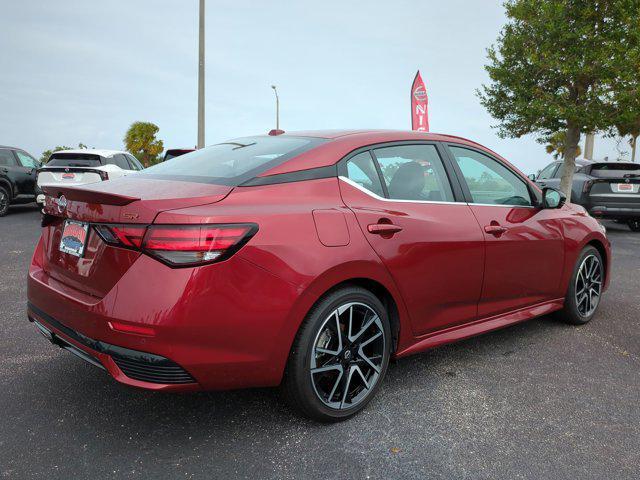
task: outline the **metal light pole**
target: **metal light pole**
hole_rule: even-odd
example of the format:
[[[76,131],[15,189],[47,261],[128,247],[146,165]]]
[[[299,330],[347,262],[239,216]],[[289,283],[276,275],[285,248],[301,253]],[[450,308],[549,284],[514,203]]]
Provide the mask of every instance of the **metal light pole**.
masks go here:
[[[276,99],[276,130],[279,130],[279,98],[277,90],[277,88],[275,85],[271,85],[271,87],[274,91]]]
[[[204,103],[205,99],[205,83],[204,85],[205,72],[205,0],[199,0],[199,52],[198,75],[198,122],[197,145],[198,149],[203,148],[205,144],[205,107]]]

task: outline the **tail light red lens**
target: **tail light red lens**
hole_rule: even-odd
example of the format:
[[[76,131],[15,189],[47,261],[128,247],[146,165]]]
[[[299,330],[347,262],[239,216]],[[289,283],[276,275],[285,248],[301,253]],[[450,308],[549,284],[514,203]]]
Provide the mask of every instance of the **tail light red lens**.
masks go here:
[[[143,239],[146,232],[146,226],[130,225],[95,225],[94,227],[100,236],[106,243],[111,245],[129,248],[133,248],[137,249],[141,248]]]
[[[105,243],[115,246],[137,249],[171,266],[194,266],[221,261],[228,258],[248,242],[258,229],[257,224],[223,224],[201,225],[153,225],[149,226],[127,225],[109,225],[104,224],[93,226]]]

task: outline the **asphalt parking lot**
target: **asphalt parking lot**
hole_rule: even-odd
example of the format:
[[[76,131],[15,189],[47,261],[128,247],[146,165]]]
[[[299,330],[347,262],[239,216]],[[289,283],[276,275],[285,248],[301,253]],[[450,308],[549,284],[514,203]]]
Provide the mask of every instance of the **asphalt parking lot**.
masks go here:
[[[0,478],[272,478],[569,479],[638,478],[640,466],[640,234],[631,233],[625,225],[607,224],[614,251],[612,284],[594,321],[584,327],[570,327],[546,317],[393,363],[380,394],[363,413],[348,422],[324,426],[297,417],[281,404],[275,389],[179,395],[152,393],[123,387],[96,368],[50,345],[26,319],[26,269],[39,232],[39,212],[32,206],[13,207],[8,216],[0,219],[0,434]]]

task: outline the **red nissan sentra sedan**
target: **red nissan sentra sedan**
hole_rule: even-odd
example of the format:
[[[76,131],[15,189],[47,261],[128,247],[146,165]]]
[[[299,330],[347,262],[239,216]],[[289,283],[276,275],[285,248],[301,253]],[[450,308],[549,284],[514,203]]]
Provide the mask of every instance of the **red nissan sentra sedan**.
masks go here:
[[[79,188],[47,187],[42,233],[31,263],[28,280],[28,317],[49,340],[103,369],[121,383],[154,390],[183,391],[281,385],[288,400],[308,416],[327,422],[347,418],[362,409],[381,386],[390,358],[404,356],[556,311],[567,322],[580,325],[592,319],[609,280],[610,246],[603,227],[580,206],[568,204],[557,190],[540,190],[502,157],[474,142],[448,135],[384,131],[321,131],[235,139],[176,158],[125,178]]]

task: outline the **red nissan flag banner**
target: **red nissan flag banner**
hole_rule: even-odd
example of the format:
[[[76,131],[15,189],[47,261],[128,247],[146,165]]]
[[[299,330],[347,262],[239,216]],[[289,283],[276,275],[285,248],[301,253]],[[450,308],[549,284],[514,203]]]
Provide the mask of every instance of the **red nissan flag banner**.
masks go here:
[[[428,97],[425,85],[422,79],[419,70],[414,79],[411,89],[411,107],[412,129],[411,130],[429,132],[428,107]]]

